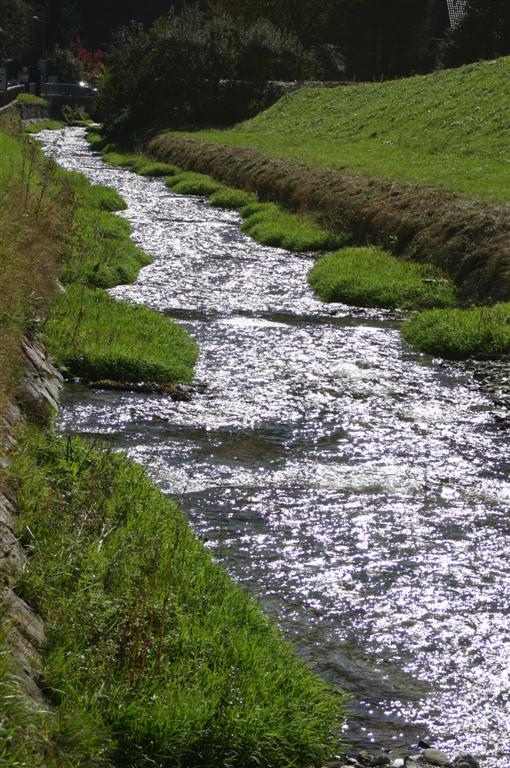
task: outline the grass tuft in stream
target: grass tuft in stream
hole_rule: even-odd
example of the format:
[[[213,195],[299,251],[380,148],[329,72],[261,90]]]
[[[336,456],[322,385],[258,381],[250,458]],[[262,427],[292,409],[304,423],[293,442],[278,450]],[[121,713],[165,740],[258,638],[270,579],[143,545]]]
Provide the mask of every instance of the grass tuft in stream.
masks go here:
[[[510,354],[510,303],[501,303],[491,306],[485,306],[462,309],[432,310],[419,313],[407,321],[402,330],[404,338],[418,349],[423,352],[451,359],[465,359],[471,357],[495,358],[504,354]]]
[[[196,195],[208,197],[222,189],[222,185],[211,177],[207,175],[188,171],[183,171],[165,180],[166,186],[172,189],[175,193],[189,195]]]
[[[252,203],[257,203],[257,196],[254,194],[244,190],[227,187],[221,187],[220,189],[213,193],[209,200],[210,204],[214,207],[229,209],[240,209]]]
[[[127,168],[143,176],[156,177],[162,177],[174,175],[181,171],[177,167],[166,163],[155,161],[141,154],[130,153],[128,154],[122,154],[118,152],[106,152],[102,154],[103,158],[109,165]]]
[[[49,651],[46,684],[57,710],[74,732],[74,750],[82,751],[91,766],[179,765],[183,768],[227,765],[236,768],[317,767],[338,750],[343,698],[307,669],[275,626],[213,560],[191,532],[177,506],[150,483],[142,470],[120,454],[98,451],[83,441],[36,435],[27,440],[15,466],[21,522],[20,531],[31,559],[22,584],[23,593],[45,620]]]
[[[197,356],[196,344],[183,329],[166,317],[141,306],[134,306],[116,301],[100,290],[92,290],[77,284],[70,284],[64,293],[58,295],[54,302],[51,314],[44,326],[44,331],[47,347],[60,368],[65,372],[93,381],[106,379],[129,382],[155,382],[164,384],[191,381]]]
[[[245,220],[242,226],[243,231],[263,245],[283,248],[290,251],[301,252],[327,250],[341,247],[346,242],[346,236],[333,234],[325,230],[317,224],[308,216],[291,213],[272,203],[251,203],[241,209],[241,214]]]
[[[391,254],[376,247],[346,248],[336,253],[326,255],[319,259],[309,272],[309,282],[315,293],[321,300],[329,302],[343,302],[357,306],[368,307],[399,308],[408,309],[452,306],[455,302],[455,288],[452,282],[444,278],[434,267],[400,260]]]

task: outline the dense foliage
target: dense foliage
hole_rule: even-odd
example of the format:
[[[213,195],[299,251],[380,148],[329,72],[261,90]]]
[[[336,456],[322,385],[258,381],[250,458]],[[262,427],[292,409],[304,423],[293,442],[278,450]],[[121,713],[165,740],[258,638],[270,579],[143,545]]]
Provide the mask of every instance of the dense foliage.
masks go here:
[[[108,59],[97,106],[99,114],[113,134],[131,132],[168,125],[180,125],[198,122],[222,122],[237,118],[239,93],[224,87],[223,80],[240,81],[246,80],[264,82],[268,79],[298,79],[307,76],[310,61],[296,37],[263,20],[241,25],[229,16],[208,17],[193,10],[178,16],[174,12],[159,20],[145,33],[137,24],[123,29],[117,36],[114,47]]]

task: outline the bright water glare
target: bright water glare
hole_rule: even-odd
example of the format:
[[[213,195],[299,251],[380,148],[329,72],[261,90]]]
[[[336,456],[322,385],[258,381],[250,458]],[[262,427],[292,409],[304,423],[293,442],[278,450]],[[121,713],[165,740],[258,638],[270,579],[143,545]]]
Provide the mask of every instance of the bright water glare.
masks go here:
[[[352,715],[345,737],[353,743],[414,743],[420,735],[452,754],[466,750],[482,756],[485,768],[495,768],[510,762],[510,628],[508,617],[510,594],[510,498],[508,434],[496,420],[493,405],[466,370],[419,355],[401,341],[395,314],[319,303],[307,288],[306,277],[313,258],[259,246],[241,232],[239,215],[214,209],[201,199],[175,195],[161,182],[109,167],[87,147],[81,128],[40,135],[47,149],[66,168],[83,172],[91,181],[116,187],[129,206],[122,214],[133,226],[133,240],[156,258],[134,284],[110,291],[118,299],[141,303],[172,316],[192,333],[202,350],[195,378],[208,386],[190,402],[174,402],[160,395],[96,392],[75,385],[66,392],[61,418],[64,431],[105,438],[143,464],[166,492],[179,496],[194,528],[231,574],[251,591],[292,638],[317,673],[352,693]]]

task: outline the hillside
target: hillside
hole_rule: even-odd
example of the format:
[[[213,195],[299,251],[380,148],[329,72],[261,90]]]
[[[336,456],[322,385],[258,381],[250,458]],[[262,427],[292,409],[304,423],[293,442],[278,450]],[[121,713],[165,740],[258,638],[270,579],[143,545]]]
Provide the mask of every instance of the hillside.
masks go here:
[[[365,174],[431,185],[451,191],[488,200],[508,202],[510,198],[510,102],[509,97],[510,57],[395,81],[331,88],[305,88],[282,99],[266,111],[230,130],[195,132],[193,136],[210,142],[255,147],[267,155],[292,158],[312,165],[334,169],[351,169]]]

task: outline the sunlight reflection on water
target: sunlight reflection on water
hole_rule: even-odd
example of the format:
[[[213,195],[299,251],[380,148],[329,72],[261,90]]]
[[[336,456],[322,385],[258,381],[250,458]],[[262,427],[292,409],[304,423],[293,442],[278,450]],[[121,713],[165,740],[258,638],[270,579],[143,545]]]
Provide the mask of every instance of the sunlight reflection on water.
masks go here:
[[[314,299],[305,282],[312,258],[258,246],[240,232],[238,214],[211,209],[200,199],[175,196],[159,181],[137,177],[128,171],[109,168],[87,148],[80,128],[41,136],[47,147],[55,146],[60,164],[87,174],[91,180],[115,186],[130,205],[122,215],[134,225],[134,240],[157,259],[141,273],[137,284],[113,289],[114,297],[146,304],[176,317],[197,338],[202,352],[196,376],[209,387],[189,403],[176,403],[159,396],[95,392],[71,386],[64,399],[62,429],[107,438],[143,464],[167,492],[179,495],[194,527],[232,574],[247,586],[295,639],[302,653],[323,676],[353,692],[354,718],[347,733],[349,739],[390,741],[402,730],[402,741],[429,736],[448,752],[471,751],[488,756],[483,765],[494,768],[510,758],[509,713],[510,628],[508,621],[510,578],[507,563],[510,544],[508,439],[495,423],[492,405],[461,366],[435,364],[402,344],[393,313],[322,304]]]

